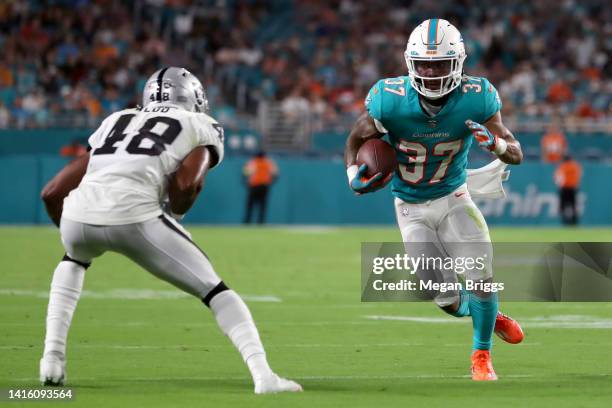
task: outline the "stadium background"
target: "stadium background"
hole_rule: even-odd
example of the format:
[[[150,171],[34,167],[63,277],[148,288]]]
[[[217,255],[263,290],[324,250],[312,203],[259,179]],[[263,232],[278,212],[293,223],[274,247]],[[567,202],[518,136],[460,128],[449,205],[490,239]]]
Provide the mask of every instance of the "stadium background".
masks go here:
[[[241,180],[241,167],[251,153],[263,147],[279,161],[280,181],[272,188],[269,222],[285,224],[393,224],[392,200],[388,191],[355,199],[347,187],[341,156],[348,130],[363,107],[364,94],[378,78],[406,74],[403,52],[408,34],[417,22],[434,15],[446,16],[460,28],[465,38],[468,55],[465,68],[468,74],[487,76],[497,87],[504,102],[504,120],[523,144],[526,157],[524,165],[512,168],[507,197],[502,203],[483,203],[490,224],[559,224],[553,165],[540,162],[540,139],[553,125],[565,133],[571,154],[584,165],[581,203],[583,224],[611,224],[606,185],[611,173],[612,147],[612,105],[610,8],[602,1],[556,1],[522,2],[502,0],[486,6],[477,1],[222,1],[139,0],[133,1],[10,1],[0,4],[0,43],[3,57],[0,62],[0,179],[12,187],[0,190],[0,223],[49,223],[38,197],[41,187],[68,160],[59,156],[60,148],[77,139],[82,142],[109,112],[138,104],[143,83],[158,67],[171,64],[189,67],[205,84],[214,116],[226,127],[227,160],[210,175],[203,195],[185,221],[228,224],[241,222],[246,192]],[[473,148],[470,168],[487,162],[485,154]]]

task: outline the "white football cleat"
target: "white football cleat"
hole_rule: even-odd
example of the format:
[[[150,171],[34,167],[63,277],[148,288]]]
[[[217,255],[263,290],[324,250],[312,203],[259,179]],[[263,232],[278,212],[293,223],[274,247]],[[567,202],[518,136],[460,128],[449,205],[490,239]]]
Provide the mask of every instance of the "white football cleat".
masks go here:
[[[260,379],[255,382],[255,394],[267,394],[285,392],[302,392],[303,390],[301,385],[293,381],[279,377],[277,374],[273,373],[270,375]]]
[[[54,356],[45,356],[40,361],[40,380],[43,385],[48,386],[63,386],[65,382],[66,378],[65,367],[65,361],[58,358]]]

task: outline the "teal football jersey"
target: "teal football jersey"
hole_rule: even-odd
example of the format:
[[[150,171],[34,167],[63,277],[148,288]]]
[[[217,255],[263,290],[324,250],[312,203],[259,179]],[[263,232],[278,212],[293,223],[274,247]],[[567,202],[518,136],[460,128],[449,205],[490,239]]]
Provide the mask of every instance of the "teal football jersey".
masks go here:
[[[483,124],[501,109],[502,104],[496,90],[486,78],[466,76],[458,87],[450,93],[448,99],[440,112],[434,116],[430,116],[424,112],[419,102],[419,94],[411,87],[408,76],[380,80],[371,89],[366,99],[365,104],[370,116],[379,122],[388,132],[389,141],[395,148],[399,165],[392,182],[392,191],[395,196],[407,202],[421,202],[442,197],[449,194],[465,183],[468,152],[474,138],[464,122],[469,119]]]

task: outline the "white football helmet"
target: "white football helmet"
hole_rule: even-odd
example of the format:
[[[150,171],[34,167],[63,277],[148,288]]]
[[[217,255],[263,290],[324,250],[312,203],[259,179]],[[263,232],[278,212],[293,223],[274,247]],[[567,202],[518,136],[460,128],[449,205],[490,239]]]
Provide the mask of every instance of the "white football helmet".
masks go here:
[[[463,65],[466,55],[463,39],[460,32],[451,24],[447,20],[434,18],[424,21],[413,30],[409,38],[406,50],[404,55],[407,63],[411,86],[422,95],[431,99],[437,99],[449,93],[460,85],[463,69]],[[438,72],[430,70],[428,74],[424,75],[424,68],[427,64],[422,62],[439,62]]]
[[[176,67],[166,67],[155,72],[147,81],[144,87],[143,94],[143,108],[152,103],[171,103],[180,106],[186,110],[194,112],[207,112],[208,108],[208,101],[203,87],[201,83],[194,75],[184,68]]]

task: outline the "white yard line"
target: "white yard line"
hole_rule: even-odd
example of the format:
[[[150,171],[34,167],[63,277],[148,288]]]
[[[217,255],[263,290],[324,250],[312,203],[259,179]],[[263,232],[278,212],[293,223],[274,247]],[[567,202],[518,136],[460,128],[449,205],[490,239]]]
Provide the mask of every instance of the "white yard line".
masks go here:
[[[223,349],[233,350],[229,343],[221,345],[217,344],[211,345],[200,344],[196,345],[134,345],[108,344],[73,344],[69,345],[70,348],[79,349],[105,349],[128,350],[192,350]],[[397,342],[395,343],[362,343],[358,344],[344,343],[337,343],[327,344],[323,343],[285,344],[266,344],[266,348],[322,348],[338,348],[349,349],[358,348],[393,347],[431,347],[432,343]],[[23,345],[0,345],[0,350],[21,349],[36,349],[43,344],[35,346]],[[468,343],[447,343],[438,345],[440,347],[462,347]],[[541,346],[543,343],[522,343],[518,346]],[[574,344],[568,344],[568,346],[585,346],[588,344],[579,343]],[[595,344],[591,344],[588,346],[595,346]]]
[[[82,290],[81,298],[106,299],[142,300],[157,299],[175,299],[188,298],[192,296],[178,290],[163,290],[141,289],[119,288],[102,291]],[[37,290],[9,289],[4,288],[0,290],[0,296],[17,296],[41,298],[49,298],[49,292]],[[271,295],[240,295],[246,302],[270,302],[275,303],[282,302],[281,298]]]
[[[370,320],[376,320],[399,321],[404,321],[422,323],[455,324],[460,323],[460,324],[469,322],[469,319],[463,319],[439,317],[426,317],[404,316],[378,315],[367,315],[363,318]]]
[[[224,349],[233,350],[230,343],[221,345],[141,345],[100,344],[73,344],[69,345],[70,348],[81,349],[106,349],[145,350],[168,349],[191,349],[195,350],[208,349]],[[404,342],[402,343],[387,343],[343,344],[319,344],[315,343],[309,344],[266,344],[266,348],[356,348],[379,347],[409,347],[430,346],[430,344],[418,343],[410,343]],[[32,349],[38,347],[33,347],[21,345],[0,345],[0,349]]]
[[[340,231],[337,227],[333,226],[319,225],[285,225],[287,226],[271,227],[281,231],[293,233],[308,234],[325,234]]]
[[[376,322],[363,320],[349,321],[269,321],[257,319],[257,326],[295,326],[299,327],[334,326],[373,326]],[[160,323],[156,321],[128,322],[114,322],[92,321],[80,321],[75,324],[79,326],[95,326],[118,327],[159,327]],[[218,327],[217,323],[211,322],[210,323],[196,322],[192,323],[188,322],[162,322],[164,326],[195,329],[200,328]],[[41,316],[39,319],[28,322],[18,322],[0,323],[0,327],[42,327],[44,324],[44,316]]]
[[[542,316],[528,317],[519,319],[521,326],[527,328],[589,329],[612,329],[612,318],[605,318],[597,316],[579,315],[553,315],[549,316]],[[466,323],[470,323],[471,319],[456,319],[441,317],[428,317],[408,316],[386,315],[367,315],[362,317],[369,320],[402,321],[416,323],[443,324]]]
[[[470,379],[471,375],[416,374],[415,374],[408,374],[404,375],[326,375],[304,376],[291,376],[296,380],[381,380],[404,379]],[[218,377],[208,376],[174,377],[170,376],[158,377],[131,377],[127,378],[89,377],[79,377],[71,376],[71,382],[86,381],[118,381],[122,382],[139,381],[170,381],[174,380],[193,381],[218,381],[237,380],[252,381],[248,376],[219,376]],[[514,379],[517,378],[529,378],[534,376],[530,374],[510,374],[501,376],[501,379],[508,378]],[[38,381],[38,377],[30,377],[26,378],[17,378],[13,381],[21,382]]]

